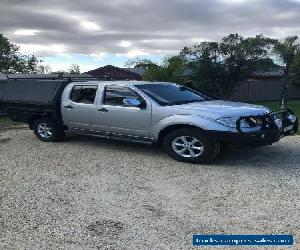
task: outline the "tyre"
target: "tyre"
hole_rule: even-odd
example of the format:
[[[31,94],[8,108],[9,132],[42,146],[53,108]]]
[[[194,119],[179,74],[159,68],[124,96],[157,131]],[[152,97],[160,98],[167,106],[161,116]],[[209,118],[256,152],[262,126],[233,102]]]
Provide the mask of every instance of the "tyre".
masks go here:
[[[216,157],[220,152],[220,143],[214,141],[209,138],[204,132],[199,129],[195,128],[184,128],[172,131],[168,134],[167,134],[163,140],[163,146],[166,152],[174,159],[178,161],[190,163],[205,163],[210,161]]]
[[[33,124],[33,129],[35,134],[41,141],[48,142],[54,142],[63,140],[65,136],[64,130],[63,126],[56,123],[56,122],[49,118],[40,118],[36,120],[35,120]]]

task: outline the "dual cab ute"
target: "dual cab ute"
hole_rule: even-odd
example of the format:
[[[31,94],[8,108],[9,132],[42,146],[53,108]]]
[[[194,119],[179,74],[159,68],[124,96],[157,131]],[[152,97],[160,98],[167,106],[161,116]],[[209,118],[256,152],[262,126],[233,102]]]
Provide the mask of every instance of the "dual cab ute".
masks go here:
[[[63,140],[66,131],[104,137],[124,139],[138,142],[159,143],[171,157],[179,161],[194,163],[200,163],[207,162],[215,158],[219,153],[222,145],[230,143],[258,146],[269,145],[280,140],[283,136],[295,134],[298,128],[298,119],[291,110],[275,113],[268,108],[261,106],[213,99],[199,92],[177,84],[161,82],[155,82],[105,81],[70,82],[50,80],[35,81],[23,80],[8,81],[2,91],[0,97],[2,107],[12,119],[28,123],[30,127],[39,139],[45,142],[53,142]]]

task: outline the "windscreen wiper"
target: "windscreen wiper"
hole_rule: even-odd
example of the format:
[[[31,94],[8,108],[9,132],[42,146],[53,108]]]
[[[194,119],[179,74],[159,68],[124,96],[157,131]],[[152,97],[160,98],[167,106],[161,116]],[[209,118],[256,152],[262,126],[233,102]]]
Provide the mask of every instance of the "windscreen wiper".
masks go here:
[[[186,100],[184,101],[179,101],[171,102],[170,105],[178,105],[191,103],[196,102],[203,102],[206,100]]]

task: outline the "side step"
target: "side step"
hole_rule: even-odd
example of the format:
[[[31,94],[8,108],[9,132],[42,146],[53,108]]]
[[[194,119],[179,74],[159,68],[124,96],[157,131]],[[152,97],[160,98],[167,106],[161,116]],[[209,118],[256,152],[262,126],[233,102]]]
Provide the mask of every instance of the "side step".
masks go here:
[[[76,128],[68,128],[70,129],[65,132],[72,132],[78,134],[92,136],[102,138],[111,139],[116,140],[133,142],[138,143],[146,144],[151,145],[156,142],[154,138],[144,137],[140,137],[131,135],[127,135],[115,133],[99,131],[82,129]]]

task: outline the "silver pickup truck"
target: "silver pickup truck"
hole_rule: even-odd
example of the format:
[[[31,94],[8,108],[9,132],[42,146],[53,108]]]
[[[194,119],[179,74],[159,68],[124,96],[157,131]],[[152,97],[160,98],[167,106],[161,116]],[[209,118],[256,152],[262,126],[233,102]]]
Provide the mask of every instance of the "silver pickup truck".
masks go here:
[[[38,102],[19,101],[17,106],[13,98],[5,98],[5,92],[2,97],[7,113],[15,120],[21,120],[28,123],[38,138],[43,141],[48,142],[63,140],[66,131],[104,137],[124,139],[138,142],[153,143],[159,143],[171,157],[179,161],[194,163],[201,163],[210,161],[218,155],[223,145],[228,144],[238,144],[258,146],[269,145],[280,140],[283,136],[295,134],[298,128],[298,119],[290,109],[279,113],[273,113],[269,108],[255,105],[214,99],[196,91],[177,84],[161,82],[139,82],[121,81],[111,82],[90,81],[66,83],[58,86],[55,93],[56,99],[51,96],[52,104],[40,105],[40,110],[36,107]],[[45,86],[41,83],[35,86]],[[60,105],[55,110],[55,105]]]

